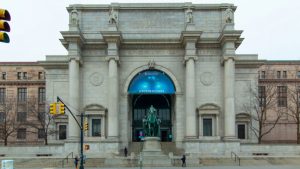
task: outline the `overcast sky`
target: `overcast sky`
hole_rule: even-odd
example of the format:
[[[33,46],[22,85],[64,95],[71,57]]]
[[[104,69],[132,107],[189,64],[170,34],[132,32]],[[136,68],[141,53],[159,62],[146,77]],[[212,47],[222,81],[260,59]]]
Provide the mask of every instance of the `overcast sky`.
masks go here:
[[[36,61],[45,60],[45,55],[62,55],[67,54],[66,50],[61,44],[59,40],[61,37],[60,31],[68,30],[68,14],[65,8],[71,4],[109,4],[112,2],[126,3],[143,2],[153,3],[158,2],[182,2],[205,3],[232,3],[238,7],[235,13],[235,29],[244,31],[242,35],[245,39],[242,44],[236,51],[240,54],[259,54],[259,59],[276,60],[296,60],[300,59],[300,0],[112,0],[21,0],[0,0],[0,8],[8,9],[13,19],[9,22],[11,26],[11,31],[9,34],[11,40],[10,44],[0,43],[0,61]]]

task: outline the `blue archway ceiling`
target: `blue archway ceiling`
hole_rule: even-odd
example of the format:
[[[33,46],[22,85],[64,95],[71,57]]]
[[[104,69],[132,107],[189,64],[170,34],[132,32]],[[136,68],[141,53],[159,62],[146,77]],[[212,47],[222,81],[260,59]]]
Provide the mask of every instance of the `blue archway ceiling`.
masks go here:
[[[149,70],[141,72],[139,74],[134,77],[129,86],[128,90],[129,94],[175,94],[175,88],[173,83],[169,76],[164,73],[160,71],[154,70]]]

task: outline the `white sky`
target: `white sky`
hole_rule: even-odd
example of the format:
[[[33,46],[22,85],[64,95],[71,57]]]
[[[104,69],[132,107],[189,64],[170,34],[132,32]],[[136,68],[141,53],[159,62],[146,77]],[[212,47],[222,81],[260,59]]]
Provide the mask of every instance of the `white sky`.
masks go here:
[[[12,19],[10,22],[11,30],[9,34],[11,42],[7,44],[0,42],[0,61],[34,61],[45,60],[45,55],[61,55],[68,54],[66,50],[61,44],[59,40],[62,36],[59,32],[68,30],[68,14],[65,8],[71,4],[110,4],[111,2],[128,3],[140,3],[144,2],[148,3],[181,2],[206,3],[232,3],[238,7],[235,13],[235,29],[244,31],[242,35],[245,39],[240,47],[238,48],[237,53],[242,54],[259,54],[259,59],[276,60],[295,60],[300,59],[300,0],[112,0],[22,0],[0,0],[0,8],[6,9],[10,12]]]

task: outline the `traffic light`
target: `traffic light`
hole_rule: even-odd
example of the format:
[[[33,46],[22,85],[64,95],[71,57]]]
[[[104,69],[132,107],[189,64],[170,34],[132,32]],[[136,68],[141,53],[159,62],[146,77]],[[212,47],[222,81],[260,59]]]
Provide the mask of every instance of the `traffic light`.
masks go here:
[[[65,114],[65,105],[63,103],[59,103],[59,114]]]
[[[84,122],[84,130],[87,131],[88,129],[88,121],[86,119]]]
[[[57,114],[56,111],[56,103],[51,103],[50,106],[50,114],[52,115],[56,115]]]
[[[10,41],[10,39],[7,33],[4,33],[6,32],[10,32],[10,27],[7,21],[10,21],[11,18],[9,13],[8,11],[4,9],[0,9],[0,32],[1,30],[0,35],[0,42],[9,43]],[[4,32],[2,32],[3,30]]]

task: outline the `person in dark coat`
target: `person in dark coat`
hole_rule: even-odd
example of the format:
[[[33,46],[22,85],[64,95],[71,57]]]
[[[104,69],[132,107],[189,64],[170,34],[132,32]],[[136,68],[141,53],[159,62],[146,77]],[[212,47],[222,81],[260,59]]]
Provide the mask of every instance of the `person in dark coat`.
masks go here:
[[[78,169],[78,160],[79,162],[78,156],[75,156],[74,161],[75,169]]]
[[[182,167],[186,167],[186,156],[184,154],[181,159],[182,163]]]
[[[124,148],[124,154],[126,158],[128,154],[128,152],[127,147]]]

